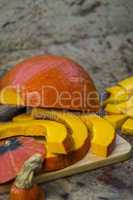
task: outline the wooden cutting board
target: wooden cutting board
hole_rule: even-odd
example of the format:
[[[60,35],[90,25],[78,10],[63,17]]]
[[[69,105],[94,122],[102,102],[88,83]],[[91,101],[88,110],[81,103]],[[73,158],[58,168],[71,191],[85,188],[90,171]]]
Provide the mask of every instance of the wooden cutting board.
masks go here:
[[[117,163],[126,160],[130,157],[132,148],[131,146],[126,140],[119,136],[117,136],[116,148],[110,156],[106,158],[98,157],[93,154],[92,154],[89,152],[85,157],[85,158],[73,165],[64,169],[53,172],[45,173],[36,177],[35,180],[36,183],[41,183],[54,180],[60,178],[72,175],[83,172],[91,170],[105,166],[115,163]],[[0,193],[2,193],[9,192],[11,185],[12,184],[8,184],[4,185],[1,185],[0,188]]]

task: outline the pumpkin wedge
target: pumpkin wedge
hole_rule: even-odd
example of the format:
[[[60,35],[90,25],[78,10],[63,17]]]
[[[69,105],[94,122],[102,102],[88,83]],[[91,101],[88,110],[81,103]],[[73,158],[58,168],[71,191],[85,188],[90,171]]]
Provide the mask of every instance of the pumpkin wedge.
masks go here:
[[[129,109],[128,109],[126,113],[127,116],[133,118],[133,107]]]
[[[105,115],[104,118],[106,120],[116,129],[119,128],[121,128],[122,124],[124,123],[127,118],[127,116],[122,114],[120,115]]]
[[[126,79],[119,82],[118,83],[116,86],[110,87],[106,89],[106,91],[109,95],[109,97],[104,101],[104,105],[108,104],[106,103],[111,103],[111,104],[115,103],[115,104],[123,102],[128,100],[131,95],[133,95],[133,76],[131,77],[130,77]]]
[[[105,108],[105,110],[107,113],[122,114],[126,114],[127,110],[133,107],[133,97],[132,95],[129,99],[129,100],[126,101],[118,104],[107,104]]]
[[[85,125],[80,119],[79,117],[69,112],[53,111],[55,110],[50,111],[46,109],[44,109],[34,108],[32,111],[32,117],[36,119],[44,119],[53,120],[62,123],[70,130],[72,137],[74,141],[74,149],[79,149],[84,143],[88,136],[88,131]]]
[[[125,89],[128,93],[129,94],[133,95],[133,76],[132,76],[128,78],[119,82],[118,81],[118,85],[119,85]]]
[[[43,55],[41,56],[37,56],[27,59],[13,67],[10,71],[5,74],[1,80],[0,85],[0,102],[3,104],[16,105],[20,105],[33,107],[56,108],[75,110],[86,110],[91,112],[95,112],[99,110],[99,100],[97,92],[93,82],[88,73],[78,64],[70,59],[64,57],[52,55]]]
[[[109,95],[103,104],[104,106],[105,104],[104,110],[106,111],[106,115],[104,117],[108,122],[112,124],[115,129],[120,128],[121,128],[123,133],[126,134],[132,134],[132,129],[133,107],[133,76],[131,77],[130,77],[117,83],[117,85],[106,89],[106,90]]]
[[[53,154],[48,151],[48,150],[47,148],[47,153],[44,164],[43,169],[44,172],[47,172],[59,170],[69,166],[76,163],[77,162],[83,159],[88,152],[90,147],[90,137],[88,137],[84,140],[84,144],[78,149],[76,149],[70,152],[67,152],[69,153],[65,155],[57,154]]]
[[[3,139],[15,136],[39,136],[46,137],[48,149],[49,149],[49,152],[54,153],[66,154],[68,152],[72,150],[73,146],[73,141],[70,134],[68,134],[68,132],[66,128],[63,124],[53,121],[47,120],[34,120],[30,119],[32,120],[26,121],[27,120],[21,121],[12,122],[2,123],[0,125],[0,139]],[[27,116],[25,116],[29,118],[31,117]]]
[[[104,101],[103,105],[106,105],[108,103],[115,104],[120,103],[124,101],[127,101],[129,97],[129,96],[126,90],[120,86],[112,86],[114,87],[110,87],[106,89],[106,91],[109,95],[109,97]]]
[[[129,135],[133,135],[133,119],[132,118],[128,118],[130,119],[126,119],[128,120],[123,124],[122,129],[122,133],[125,134]]]
[[[86,155],[89,150],[90,146],[90,135],[88,132],[87,128],[83,122],[81,121],[79,117],[69,112],[51,111],[45,109],[41,109],[37,108],[32,110],[32,114],[33,118],[40,119],[47,119],[57,121],[64,124],[68,129],[72,135],[73,140],[75,145],[72,151],[65,155],[61,155],[53,154],[49,153],[48,148],[47,151],[48,152],[47,154],[44,165],[44,171],[51,171],[61,169],[66,167],[70,165],[75,163],[80,160]]]
[[[83,123],[78,117],[73,114],[69,113],[56,112],[55,110],[53,114],[52,113],[52,112],[47,110],[47,114],[46,113],[45,114],[46,110],[42,109],[34,109],[32,113],[33,116],[40,119],[44,118],[56,121],[58,121],[66,126],[68,131],[70,135],[74,133],[77,135],[73,137],[74,144],[75,142],[76,144],[71,152],[69,152],[65,155],[58,154],[54,154],[50,152],[46,141],[47,153],[45,160],[43,168],[44,171],[53,171],[57,170],[62,169],[71,165],[82,159],[87,153],[89,151],[90,143],[90,136],[86,127]],[[26,120],[32,120],[34,119],[30,116],[24,115],[23,114],[13,118],[13,121],[17,122],[21,121],[22,122]],[[80,139],[79,135],[80,135],[85,136]],[[62,119],[62,114],[66,117]],[[79,146],[79,139],[81,140]],[[41,116],[40,114],[41,112]],[[38,115],[39,113],[39,117]],[[80,129],[81,127],[81,131]]]
[[[116,133],[115,135],[115,130],[106,120],[102,118],[97,115],[94,114],[90,115],[84,114],[86,115],[81,115],[81,120],[85,123],[89,130],[92,134],[91,147],[91,151],[98,156],[100,156],[107,157],[112,151],[114,147],[115,143]]]

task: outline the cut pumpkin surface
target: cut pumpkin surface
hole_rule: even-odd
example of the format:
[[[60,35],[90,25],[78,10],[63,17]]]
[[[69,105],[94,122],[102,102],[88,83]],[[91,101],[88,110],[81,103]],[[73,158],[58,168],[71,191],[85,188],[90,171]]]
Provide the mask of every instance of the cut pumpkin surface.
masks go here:
[[[127,110],[126,115],[131,118],[133,118],[133,108],[131,108]]]
[[[56,114],[60,112],[54,112],[54,116],[53,114],[50,110],[44,117],[44,109],[39,109],[39,111],[35,109],[32,114],[33,116],[37,114],[38,115],[41,111],[41,117],[40,115],[36,118],[50,119],[51,121],[59,121],[59,122],[64,124],[69,132],[70,135],[73,135],[73,138],[72,136],[75,145],[74,146],[72,150],[65,155],[61,154],[54,154],[50,152],[46,141],[47,153],[47,155],[44,163],[43,170],[46,171],[53,171],[65,168],[66,167],[75,163],[80,160],[86,155],[89,150],[90,146],[90,136],[86,127],[82,121],[76,116],[70,113],[65,114],[65,118],[62,119],[62,113],[61,111],[59,116],[58,114],[58,119],[56,115]],[[22,115],[19,115],[12,120],[18,122],[25,120],[24,121],[27,119],[28,120],[34,119],[30,116]],[[79,136],[79,132],[83,137],[80,138]],[[79,137],[80,139],[80,144],[79,141]],[[72,125],[72,130],[71,128]],[[42,115],[43,113],[43,117]],[[56,116],[56,120],[55,119]]]
[[[128,78],[119,82],[118,81],[118,85],[119,85],[125,89],[128,93],[129,94],[133,95],[133,76],[132,76]]]
[[[89,115],[85,114],[87,115],[81,115],[81,118],[91,132],[92,134],[91,147],[91,151],[95,154],[99,156],[101,156],[105,157],[109,155],[112,151],[114,147],[115,143],[116,133],[115,135],[115,130],[106,120],[102,118],[97,115],[93,114],[94,115]]]
[[[106,89],[106,91],[109,95],[109,97],[104,101],[103,105],[106,105],[108,103],[115,104],[127,101],[130,97],[131,96],[133,95],[133,76],[131,77],[130,77],[126,79],[119,82],[118,83],[116,86],[113,86]]]
[[[54,121],[46,120],[35,120],[31,119],[30,121],[23,120],[14,122],[1,123],[0,126],[0,139],[3,139],[15,136],[39,136],[46,137],[48,149],[49,149],[49,152],[56,153],[65,154],[73,149],[73,141],[70,134],[69,135],[68,131],[64,125],[60,123]],[[25,116],[25,117],[30,118],[29,116]]]
[[[130,135],[133,135],[133,119],[132,118],[130,119],[131,118],[127,119],[127,121],[123,124],[122,129],[122,133]]]
[[[129,100],[126,101],[121,103],[115,104],[107,104],[105,108],[105,111],[108,113],[121,114],[122,113],[126,114],[127,110],[131,109],[133,106],[133,97],[132,95],[129,99]]]
[[[107,114],[125,114],[126,110],[126,106],[127,107],[125,103],[124,101],[124,103],[114,104],[107,104],[104,110],[105,110]]]
[[[87,128],[84,123],[83,123],[79,117],[69,112],[53,111],[55,110],[50,111],[46,109],[44,109],[34,108],[32,111],[32,117],[36,119],[47,119],[57,121],[64,124],[70,131],[73,139],[74,141],[74,149],[78,149],[81,148],[88,136],[88,132]]]
[[[126,90],[120,86],[112,86],[114,87],[107,88],[106,91],[109,95],[109,97],[105,100],[103,104],[106,105],[108,103],[114,104],[124,102],[122,101],[127,101],[129,98],[129,96]]]
[[[47,154],[45,160],[43,168],[44,171],[53,171],[57,170],[62,169],[71,165],[82,159],[88,152],[90,147],[90,136],[88,133],[87,127],[85,125],[78,117],[73,114],[69,113],[64,113],[56,111],[52,112],[47,110],[47,112],[43,109],[35,109],[32,113],[33,116],[40,119],[49,119],[53,121],[59,121],[59,122],[64,124],[70,132],[68,133],[71,134],[75,145],[74,144],[73,150],[69,152],[65,155],[58,154],[54,154],[50,152],[46,141],[46,145],[47,149]],[[28,120],[29,120],[29,116],[21,115],[16,117],[12,120],[17,121],[21,121],[21,122],[27,118],[28,116]],[[62,116],[63,114],[63,118]]]
[[[104,118],[106,120],[116,129],[119,128],[121,128],[122,124],[124,123],[127,118],[127,116],[122,114],[120,115],[105,115]]]
[[[103,105],[105,105],[104,111],[105,110],[107,115],[103,117],[111,123],[114,127],[115,128],[121,128],[122,126],[122,132],[129,134],[133,133],[132,132],[132,127],[133,109],[133,76],[131,77],[130,77],[117,83],[117,85],[106,89],[110,96],[106,99]]]
[[[70,152],[67,152],[69,153],[65,155],[57,154],[53,154],[48,151],[48,150],[47,148],[47,153],[44,164],[43,169],[44,172],[59,170],[69,166],[76,163],[77,162],[84,158],[87,153],[88,153],[90,146],[90,137],[88,136],[84,142],[84,144],[78,149],[76,149]]]

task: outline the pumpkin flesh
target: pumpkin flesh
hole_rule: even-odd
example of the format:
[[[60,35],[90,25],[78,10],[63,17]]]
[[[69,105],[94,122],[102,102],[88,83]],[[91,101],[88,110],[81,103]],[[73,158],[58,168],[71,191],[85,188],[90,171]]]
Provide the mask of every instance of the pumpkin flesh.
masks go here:
[[[115,104],[120,103],[124,101],[127,101],[129,97],[129,96],[126,90],[123,88],[119,86],[112,86],[114,87],[107,88],[106,91],[109,95],[109,97],[105,100],[103,104],[105,105],[109,103],[111,104]]]
[[[72,150],[73,146],[73,141],[70,134],[68,134],[67,130],[63,124],[56,122],[48,120],[34,120],[32,119],[28,121],[17,121],[17,116],[16,119],[16,123],[15,121],[13,122],[1,123],[0,126],[0,139],[3,139],[15,136],[39,136],[46,137],[48,149],[49,149],[49,152],[54,153],[66,154],[68,152]]]
[[[133,135],[133,119],[132,118],[130,119],[131,118],[127,119],[127,120],[122,126],[122,133],[125,134],[129,135]]]
[[[122,114],[120,115],[105,115],[104,118],[106,120],[116,129],[121,127],[121,126],[125,121],[127,118],[127,116]]]
[[[54,154],[50,153],[48,147],[46,143],[47,150],[47,153],[43,168],[43,171],[53,171],[57,170],[62,169],[71,165],[82,159],[87,153],[89,151],[90,143],[90,135],[85,125],[78,117],[71,113],[64,113],[57,111],[53,111],[53,112],[43,109],[34,109],[32,113],[33,118],[39,118],[39,120],[50,119],[48,120],[57,121],[65,125],[66,126],[69,133],[72,136],[74,144],[75,144],[72,150],[65,155],[58,154]],[[19,116],[16,119],[15,117],[15,122],[17,119],[19,120],[23,118],[24,118],[25,121],[26,117],[23,115]],[[78,136],[80,135],[81,137]]]
[[[107,157],[111,153],[114,148],[116,135],[115,133],[115,129],[105,120],[97,115],[93,114],[89,114],[91,115],[81,115],[81,120],[85,123],[89,130],[92,134],[91,147],[91,152],[97,155],[98,156]]]

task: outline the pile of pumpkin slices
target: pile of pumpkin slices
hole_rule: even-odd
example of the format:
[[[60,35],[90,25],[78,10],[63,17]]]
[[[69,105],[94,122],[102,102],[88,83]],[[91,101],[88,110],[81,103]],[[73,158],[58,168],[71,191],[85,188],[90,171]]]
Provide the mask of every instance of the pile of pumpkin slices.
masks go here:
[[[104,117],[108,122],[112,124],[115,129],[121,129],[121,132],[124,134],[133,135],[133,76],[131,77],[130,77],[125,80],[118,82],[119,83],[115,86],[107,88],[106,91],[108,93],[108,97],[104,102],[104,110],[106,111],[106,115]]]
[[[115,130],[106,120],[102,118],[95,114],[76,115],[70,112],[66,112],[39,108],[33,108],[31,114],[22,114],[15,117],[10,122],[2,123],[0,125],[0,140],[6,139],[12,137],[27,136],[39,138],[38,140],[46,147],[46,151],[45,160],[43,166],[43,171],[49,171],[58,170],[66,167],[75,163],[83,158],[87,154],[89,150],[94,154],[98,156],[106,157],[111,154],[114,147],[116,135]]]
[[[40,144],[46,149],[45,156],[45,160],[43,164],[43,172],[49,171],[53,171],[61,169],[73,164],[83,159],[86,154],[90,152],[97,156],[104,157],[109,156],[112,152],[115,146],[116,138],[116,133],[115,129],[120,128],[122,129],[122,133],[133,134],[133,97],[132,93],[133,89],[133,77],[131,77],[126,80],[119,82],[118,85],[107,89],[108,94],[108,98],[104,101],[104,105],[106,114],[103,118],[95,114],[82,114],[78,115],[68,111],[64,112],[60,110],[56,110],[40,108],[33,108],[30,114],[23,114],[15,116],[11,121],[4,123],[0,123],[0,140],[8,140],[13,137],[22,138],[19,136],[35,137]],[[16,146],[21,143],[24,143],[23,139],[19,139],[19,141],[14,141]],[[10,179],[15,178],[17,171],[12,175],[11,173]],[[42,152],[42,146],[38,147],[38,151]],[[6,177],[4,180],[2,177],[2,183],[6,182]],[[31,144],[35,141],[30,141],[26,140]],[[11,151],[15,150],[12,147]]]

